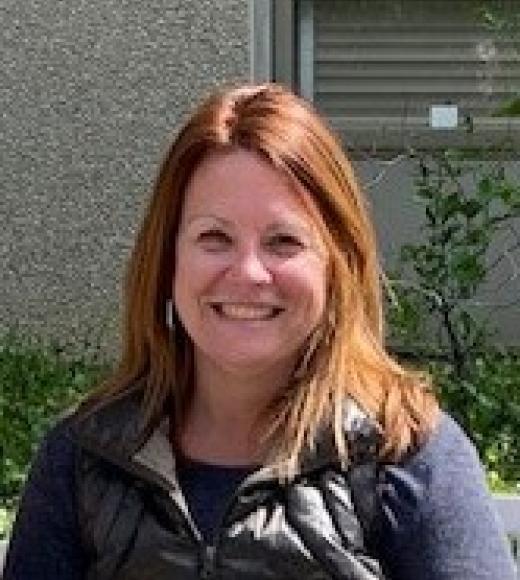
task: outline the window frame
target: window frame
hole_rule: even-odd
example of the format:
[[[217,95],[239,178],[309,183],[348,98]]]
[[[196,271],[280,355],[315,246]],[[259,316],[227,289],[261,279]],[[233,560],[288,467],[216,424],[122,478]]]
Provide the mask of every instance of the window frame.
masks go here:
[[[406,150],[421,150],[428,151],[451,147],[473,149],[494,147],[503,152],[510,152],[520,147],[520,117],[486,117],[474,119],[471,126],[459,123],[457,127],[452,129],[441,129],[433,128],[427,124],[418,124],[403,117],[397,117],[384,124],[379,123],[375,120],[360,119],[347,121],[339,119],[329,118],[331,124],[340,135],[348,148],[355,150],[385,153]],[[317,0],[266,0],[270,3],[271,13],[272,49],[271,80],[285,84],[310,101],[314,101],[314,5]]]

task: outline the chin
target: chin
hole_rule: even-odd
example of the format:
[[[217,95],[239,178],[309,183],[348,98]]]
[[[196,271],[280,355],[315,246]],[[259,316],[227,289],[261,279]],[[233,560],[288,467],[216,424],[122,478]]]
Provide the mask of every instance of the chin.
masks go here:
[[[270,368],[276,366],[277,362],[273,355],[269,356],[252,356],[243,355],[245,356],[228,357],[214,360],[221,361],[221,366],[230,370],[245,371],[249,371],[253,373],[259,372]]]
[[[292,365],[292,357],[280,358],[279,349],[277,352],[263,353],[234,353],[233,356],[229,356],[229,352],[224,356],[215,354],[212,358],[215,363],[227,372],[231,374],[251,375],[258,375],[267,372],[271,372],[279,367],[281,373],[285,371],[289,365]]]

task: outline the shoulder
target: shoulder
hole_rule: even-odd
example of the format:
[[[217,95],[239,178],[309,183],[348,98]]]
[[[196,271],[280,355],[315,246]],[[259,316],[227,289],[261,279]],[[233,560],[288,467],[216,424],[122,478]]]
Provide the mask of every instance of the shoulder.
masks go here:
[[[39,446],[33,465],[33,471],[56,472],[67,472],[73,469],[76,451],[76,445],[72,427],[72,418],[68,416],[60,419],[51,427],[43,438]]]
[[[71,426],[71,419],[67,417],[58,420],[46,433],[39,445],[31,465],[24,493],[27,499],[33,500],[37,503],[42,503],[46,501],[59,503],[68,501],[64,498],[73,498],[74,494],[76,465],[77,447]]]
[[[399,463],[384,466],[382,491],[385,510],[396,527],[402,526],[409,527],[422,516],[424,511],[434,511],[436,516],[440,516],[444,510],[452,510],[457,506],[464,506],[472,499],[487,499],[484,473],[475,446],[454,419],[446,413],[442,413],[435,429],[422,447]]]
[[[454,521],[458,516],[470,530],[481,529],[485,521],[494,520],[496,516],[491,496],[488,489],[484,470],[475,446],[454,419],[447,414],[443,414],[436,430],[419,452],[402,465],[402,470],[416,477],[425,488],[423,496],[422,509],[423,518],[433,522]]]
[[[483,472],[476,448],[467,435],[456,421],[446,413],[442,412],[436,427],[424,444],[414,453],[405,458],[400,464],[387,468],[394,474],[404,472],[416,477],[419,483],[424,484],[427,488],[447,482],[453,482],[453,477],[457,478],[475,475],[481,475]]]
[[[149,434],[144,428],[144,423],[142,409],[142,390],[137,387],[105,400],[101,400],[93,404],[83,404],[68,418],[71,436],[82,449],[89,450],[94,450],[110,453],[122,457],[129,457],[144,441]]]
[[[77,459],[81,450],[87,449],[95,445],[98,449],[110,446],[122,450],[135,443],[140,414],[137,398],[134,394],[122,397],[103,405],[96,409],[86,412],[81,407],[70,411],[58,418],[49,429],[41,441],[32,466],[31,475],[33,479],[43,473],[47,474],[57,472],[69,476],[64,479],[69,481],[74,471]]]
[[[381,490],[383,517],[384,557],[399,578],[418,577],[440,579],[449,578],[472,579],[511,578],[512,565],[503,531],[485,480],[485,474],[474,445],[458,424],[448,414],[442,414],[436,428],[421,449],[398,464],[384,466]]]
[[[84,559],[77,519],[75,496],[75,483],[76,447],[70,429],[70,419],[61,420],[47,432],[40,445],[32,465],[22,497],[12,532],[5,567],[5,578],[34,578],[47,577],[80,578]],[[63,577],[57,574],[56,562],[60,562]]]
[[[474,465],[479,462],[476,448],[461,427],[450,415],[445,412],[441,412],[439,420],[436,427],[422,447],[405,462],[411,464],[419,462],[435,462],[439,459],[448,454],[451,456],[454,452],[457,460],[453,466],[458,468],[466,466],[469,464]]]

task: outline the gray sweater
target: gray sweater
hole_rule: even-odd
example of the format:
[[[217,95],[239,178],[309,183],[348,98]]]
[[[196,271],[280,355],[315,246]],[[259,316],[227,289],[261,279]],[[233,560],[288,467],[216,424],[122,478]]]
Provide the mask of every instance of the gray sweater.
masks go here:
[[[386,467],[383,494],[383,536],[381,560],[390,578],[397,580],[515,580],[514,564],[491,499],[486,488],[483,472],[474,447],[455,422],[446,414],[427,444],[417,453],[402,464]],[[43,442],[31,472],[15,525],[7,558],[4,580],[83,580],[87,566],[86,556],[82,549],[76,516],[74,490],[74,444],[65,426],[61,424],[51,431]],[[192,462],[180,462],[179,479],[191,511],[203,534],[209,534],[220,517],[220,508],[247,472],[227,467],[218,467]]]

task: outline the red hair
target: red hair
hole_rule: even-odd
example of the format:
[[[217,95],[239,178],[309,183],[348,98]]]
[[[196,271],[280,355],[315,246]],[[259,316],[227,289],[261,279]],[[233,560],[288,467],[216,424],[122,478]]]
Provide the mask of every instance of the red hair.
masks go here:
[[[212,152],[242,148],[258,153],[286,176],[302,185],[306,204],[319,226],[329,251],[328,305],[324,325],[308,366],[270,410],[275,460],[288,459],[293,473],[303,448],[312,442],[318,428],[328,421],[333,428],[338,452],[343,456],[347,454],[341,423],[344,402],[352,398],[379,424],[384,441],[383,456],[395,459],[421,443],[434,427],[439,407],[424,376],[404,369],[384,349],[380,274],[374,231],[363,196],[350,163],[336,137],[307,102],[279,85],[244,86],[214,94],[196,110],[173,142],[160,169],[146,214],[129,263],[125,287],[124,328],[121,359],[117,371],[92,397],[91,401],[107,401],[144,383],[143,395],[144,422],[149,428],[164,415],[166,403],[173,400],[178,419],[182,420],[190,384],[192,360],[190,339],[180,326],[172,340],[165,319],[165,303],[170,297],[175,267],[174,248],[186,184],[203,158]]]

